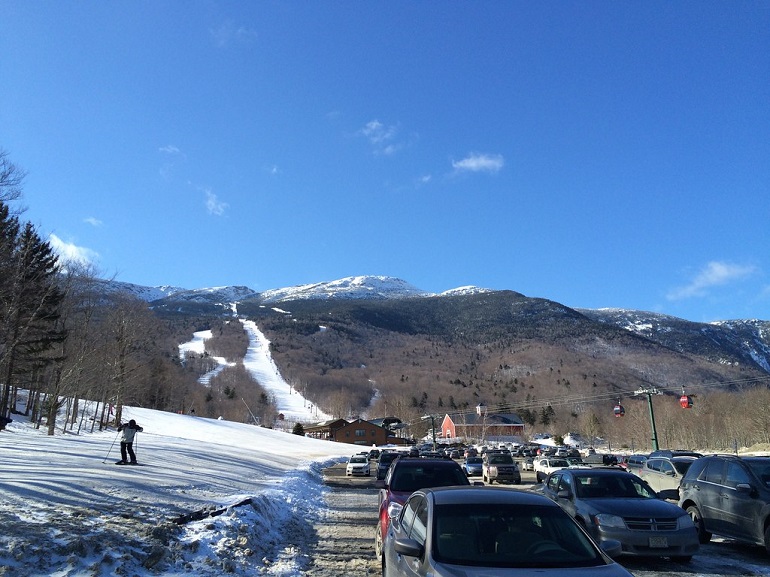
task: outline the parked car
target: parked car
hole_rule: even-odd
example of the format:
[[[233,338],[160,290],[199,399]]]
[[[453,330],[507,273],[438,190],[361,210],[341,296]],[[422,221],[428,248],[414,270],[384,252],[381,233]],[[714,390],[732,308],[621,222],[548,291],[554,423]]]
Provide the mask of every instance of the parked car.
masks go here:
[[[670,557],[679,562],[688,562],[699,548],[698,533],[686,512],[673,503],[663,500],[640,478],[619,468],[597,468],[565,469],[552,473],[543,484],[543,493],[557,503],[574,518],[599,542],[610,539],[620,541],[622,545],[622,554],[640,556]]]
[[[381,451],[378,449],[371,449],[368,453],[368,458],[371,460],[376,460],[379,456]]]
[[[625,462],[625,469],[631,472],[636,474],[644,465],[648,459],[648,455],[637,454],[633,454],[626,457]]]
[[[376,482],[379,492],[379,508],[378,521],[375,534],[375,553],[381,557],[383,539],[387,530],[390,519],[397,515],[408,497],[416,490],[425,488],[449,486],[469,486],[470,482],[461,467],[456,461],[445,459],[416,459],[406,458],[395,461],[389,469],[385,479]]]
[[[697,458],[693,456],[679,456],[669,457],[662,456],[648,458],[643,467],[633,472],[639,476],[647,482],[657,493],[666,490],[673,490],[678,501],[678,492],[681,480],[684,475],[692,464]]]
[[[583,459],[584,464],[591,466],[613,466],[617,465],[618,461],[617,456],[611,454],[605,453],[598,453],[594,452],[594,453],[586,455]]]
[[[349,458],[346,468],[346,476],[370,476],[371,473],[368,455],[364,454],[356,454]]]
[[[701,457],[704,455],[697,452],[686,450],[677,449],[673,450],[669,449],[665,449],[663,450],[658,450],[651,452],[648,456],[648,458],[657,457],[665,457],[686,456]]]
[[[468,477],[475,476],[482,476],[483,469],[482,466],[482,457],[468,457],[463,461],[462,467]]]
[[[564,458],[548,457],[543,457],[534,460],[534,470],[536,474],[536,479],[538,483],[543,482],[548,475],[553,472],[570,466],[569,462]]]
[[[713,533],[762,546],[770,553],[770,457],[741,457],[730,455],[714,455],[697,459],[690,467],[681,480],[679,505],[688,512],[696,526],[701,543],[708,543]]]
[[[376,479],[380,480],[384,479],[392,462],[400,457],[401,453],[393,451],[382,451],[377,461]]]
[[[383,577],[458,576],[475,577],[485,575],[536,575],[543,577],[630,577],[630,573],[597,546],[565,512],[546,498],[535,493],[487,487],[471,488],[449,488],[421,490],[412,494],[399,514],[392,519],[385,538],[382,562]],[[618,552],[619,544],[607,544],[610,553]]]
[[[487,452],[482,459],[482,478],[485,483],[492,484],[495,482],[501,482],[517,484],[521,484],[521,475],[517,465],[509,452]]]

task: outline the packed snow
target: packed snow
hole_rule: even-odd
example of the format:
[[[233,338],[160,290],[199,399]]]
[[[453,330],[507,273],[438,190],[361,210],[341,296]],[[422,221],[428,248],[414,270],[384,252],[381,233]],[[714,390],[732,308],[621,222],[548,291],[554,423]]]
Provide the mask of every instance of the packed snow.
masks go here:
[[[0,528],[0,576],[101,577],[111,575],[218,575],[222,574],[296,576],[307,563],[305,547],[321,502],[321,468],[343,460],[355,451],[350,445],[317,440],[257,426],[124,406],[123,423],[133,418],[142,428],[134,444],[140,465],[118,466],[120,441],[116,428],[92,432],[92,420],[63,432],[61,422],[52,437],[19,414],[0,436]],[[309,422],[329,418],[283,379],[270,354],[268,340],[253,322],[243,321],[250,342],[243,364],[273,399],[288,423]],[[189,342],[179,345],[180,355],[203,354],[212,331],[198,331]],[[216,357],[218,368],[200,377],[203,384],[230,362]],[[95,403],[88,403],[85,411],[95,410]]]
[[[350,445],[312,439],[256,426],[125,406],[123,420],[133,419],[143,428],[135,442],[139,466],[114,464],[120,459],[118,434],[113,427],[100,432],[63,433],[60,426],[52,437],[19,415],[0,435],[0,575],[15,576],[103,577],[117,575],[253,575],[298,576],[308,562],[305,545],[323,503],[321,469],[342,460],[354,451]]]

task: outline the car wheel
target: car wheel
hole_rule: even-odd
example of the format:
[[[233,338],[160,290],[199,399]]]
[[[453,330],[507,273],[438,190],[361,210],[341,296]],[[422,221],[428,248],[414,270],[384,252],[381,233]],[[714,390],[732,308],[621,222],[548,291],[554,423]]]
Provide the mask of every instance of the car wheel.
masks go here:
[[[699,542],[704,545],[709,542],[712,536],[710,532],[706,531],[705,526],[700,512],[696,505],[691,505],[686,509],[697,529]]]
[[[375,553],[378,558],[382,559],[383,565],[383,575],[384,573],[384,558],[382,554],[382,545],[383,547],[382,536],[381,524],[382,523],[378,522],[376,527],[375,540]]]

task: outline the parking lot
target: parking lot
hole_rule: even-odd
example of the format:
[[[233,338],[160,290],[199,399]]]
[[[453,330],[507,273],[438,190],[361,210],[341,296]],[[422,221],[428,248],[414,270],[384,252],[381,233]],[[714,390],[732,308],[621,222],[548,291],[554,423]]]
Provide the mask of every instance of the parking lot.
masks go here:
[[[330,490],[326,500],[336,527],[330,532],[323,528],[326,541],[325,551],[334,550],[340,559],[348,555],[370,555],[372,557],[360,560],[368,567],[363,574],[377,574],[377,565],[375,561],[373,536],[377,521],[377,494],[374,475],[367,477],[346,477],[344,464],[339,464],[324,470],[324,483]],[[668,559],[621,557],[618,561],[637,577],[703,576],[708,577],[770,576],[770,557],[762,547],[746,545],[732,540],[714,537],[710,543],[703,545],[689,564],[677,564]],[[503,485],[515,490],[524,490],[536,487],[534,472],[522,470],[522,485]],[[320,557],[308,575],[324,576],[323,561]],[[481,482],[481,477],[473,477],[473,481]]]

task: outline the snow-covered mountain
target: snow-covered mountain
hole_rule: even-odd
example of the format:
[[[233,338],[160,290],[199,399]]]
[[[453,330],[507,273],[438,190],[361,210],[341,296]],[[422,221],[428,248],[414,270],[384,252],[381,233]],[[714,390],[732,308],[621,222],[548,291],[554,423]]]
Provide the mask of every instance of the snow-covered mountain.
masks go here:
[[[717,362],[725,364],[748,364],[755,363],[767,372],[770,372],[770,321],[754,320],[737,320],[700,323],[662,314],[633,310],[612,308],[590,310],[579,308],[579,312],[594,320],[622,328],[680,352],[686,351],[695,352]]]
[[[101,286],[104,294],[122,293],[126,293],[144,301],[150,302],[168,297],[180,293],[186,292],[186,289],[166,285],[154,287],[149,287],[125,282],[110,280],[97,280],[96,282]]]
[[[323,282],[269,290],[260,293],[259,297],[265,303],[274,303],[295,300],[317,299],[321,300],[336,299],[387,299],[426,296],[432,295],[398,278],[383,276],[355,276],[328,282]]]
[[[473,286],[458,287],[438,294],[425,291],[401,279],[393,277],[368,275],[349,277],[336,280],[274,289],[258,292],[244,286],[232,286],[192,289],[186,289],[175,287],[143,287],[128,283],[110,282],[111,292],[124,291],[148,302],[170,299],[175,301],[207,304],[232,303],[254,298],[264,304],[275,304],[283,302],[301,300],[330,300],[334,299],[373,300],[477,294],[491,290]]]
[[[274,289],[258,292],[244,286],[231,286],[195,289],[191,290],[168,286],[144,287],[132,284],[105,281],[105,292],[127,292],[150,303],[153,308],[185,314],[218,312],[222,314],[230,314],[240,308],[259,306],[279,307],[283,303],[302,301],[335,301],[354,300],[374,302],[433,297],[471,297],[482,294],[501,292],[472,286],[460,287],[436,294],[425,291],[399,278],[384,276],[355,276],[336,280]],[[518,304],[529,306],[533,303],[538,303],[539,324],[571,322],[577,314],[595,321],[624,329],[676,351],[699,355],[717,363],[737,366],[756,365],[770,373],[770,321],[752,320],[738,320],[708,323],[700,323],[657,313],[625,309],[573,309],[542,299],[528,299],[520,294],[523,300]]]

